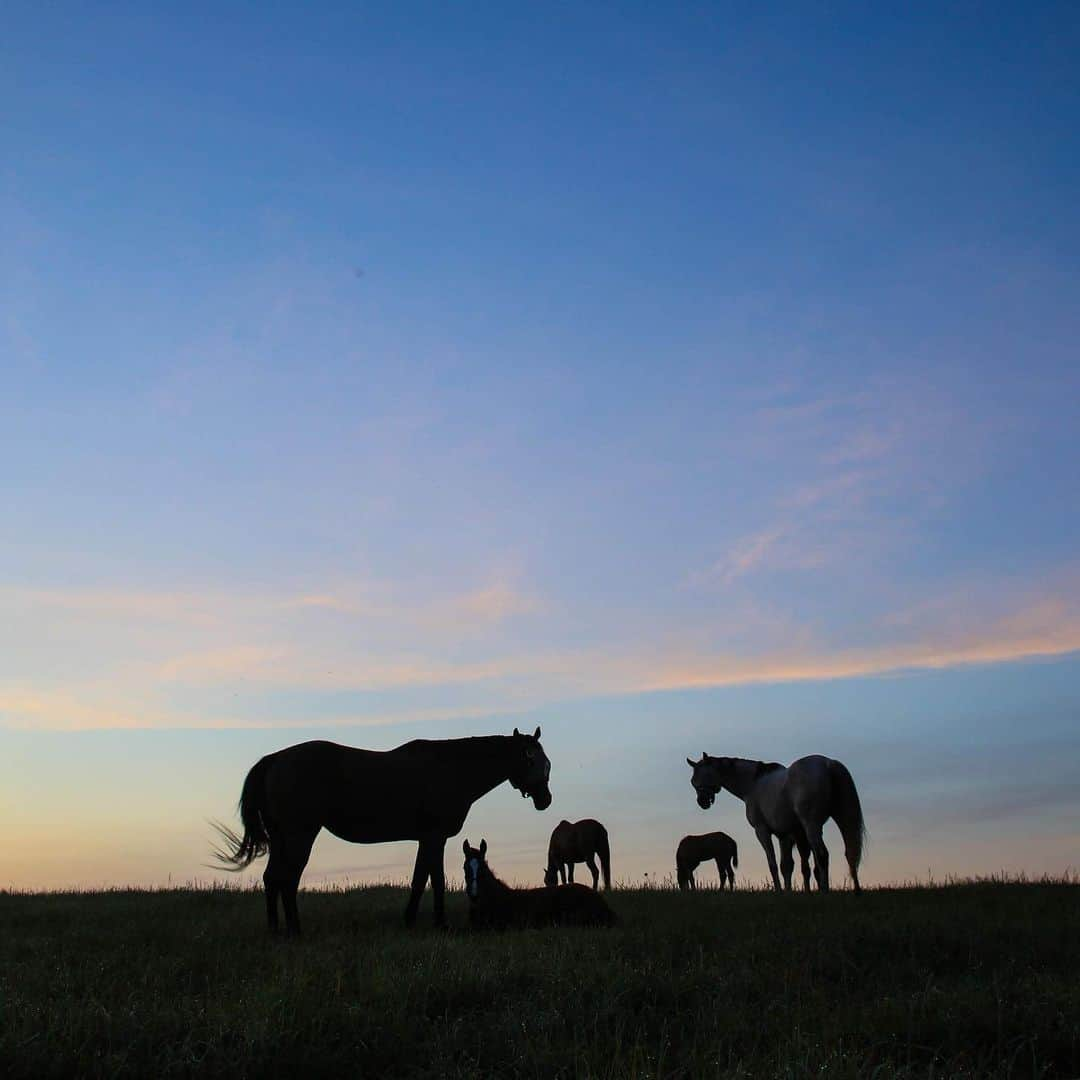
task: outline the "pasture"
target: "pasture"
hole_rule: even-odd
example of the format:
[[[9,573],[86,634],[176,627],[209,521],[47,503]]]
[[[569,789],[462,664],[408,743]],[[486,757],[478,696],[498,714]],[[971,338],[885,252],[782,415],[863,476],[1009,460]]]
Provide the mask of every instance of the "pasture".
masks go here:
[[[609,897],[622,922],[616,929],[469,933],[460,886],[448,898],[449,933],[429,929],[430,897],[414,931],[401,926],[406,890],[390,886],[305,894],[305,939],[269,940],[261,892],[232,889],[0,895],[0,1074],[14,1076],[330,1075],[416,1077],[570,1077],[1047,1076],[1080,1076],[1080,886],[1072,882],[989,882],[786,896],[763,891],[617,889]]]

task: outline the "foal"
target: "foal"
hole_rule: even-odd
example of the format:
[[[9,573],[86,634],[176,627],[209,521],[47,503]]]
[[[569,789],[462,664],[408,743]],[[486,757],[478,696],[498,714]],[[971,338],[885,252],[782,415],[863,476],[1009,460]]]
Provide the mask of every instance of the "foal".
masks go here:
[[[617,919],[600,894],[582,884],[576,884],[530,889],[514,889],[499,880],[486,863],[487,840],[482,840],[479,848],[472,848],[467,839],[463,843],[466,890],[470,901],[470,921],[474,927],[514,928],[535,928],[551,926],[612,926]]]
[[[724,832],[719,831],[702,835],[690,835],[683,838],[678,845],[676,855],[677,877],[680,889],[696,889],[694,872],[702,862],[714,858],[719,874],[720,888],[724,889],[725,880],[733,891],[735,886],[735,877],[733,866],[738,867],[737,845],[734,840]]]
[[[596,863],[596,857],[600,861],[605,891],[610,889],[610,847],[607,829],[595,819],[584,819],[574,823],[563,819],[553,830],[549,843],[548,862],[544,877],[545,886],[555,886],[561,883],[574,883],[574,864],[584,862],[591,873],[593,890],[598,889],[600,875]]]

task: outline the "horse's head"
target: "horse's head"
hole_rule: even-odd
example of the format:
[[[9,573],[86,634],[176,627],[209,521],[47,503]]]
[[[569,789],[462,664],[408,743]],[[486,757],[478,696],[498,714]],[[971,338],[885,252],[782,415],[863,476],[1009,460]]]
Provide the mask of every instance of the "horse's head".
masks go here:
[[[479,897],[481,875],[486,867],[485,857],[487,848],[486,840],[482,839],[479,848],[472,848],[466,838],[463,844],[463,849],[465,857],[464,866],[464,874],[467,894],[471,900],[475,901]]]
[[[553,887],[558,886],[559,880],[557,868],[553,865],[549,865],[544,872],[544,885],[547,887]]]
[[[510,783],[525,796],[532,798],[535,809],[543,812],[550,804],[552,799],[549,787],[550,763],[539,741],[541,732],[538,726],[533,735],[521,734],[516,727],[512,737],[514,759],[509,776]]]
[[[721,758],[713,757],[703,752],[701,760],[696,762],[687,757],[687,763],[693,771],[691,781],[696,793],[698,805],[703,809],[711,808],[717,794],[722,788],[732,762],[730,758]]]

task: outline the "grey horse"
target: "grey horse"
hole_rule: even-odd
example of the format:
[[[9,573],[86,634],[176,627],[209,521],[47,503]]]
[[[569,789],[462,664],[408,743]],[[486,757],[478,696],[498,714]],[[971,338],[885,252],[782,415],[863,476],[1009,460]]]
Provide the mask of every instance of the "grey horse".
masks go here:
[[[710,808],[718,791],[725,788],[745,803],[747,819],[764,849],[775,889],[781,889],[772,836],[779,838],[781,854],[780,867],[786,889],[790,890],[794,863],[791,849],[799,848],[804,888],[810,889],[810,852],[814,854],[814,874],[821,892],[829,889],[829,855],[822,836],[823,825],[830,817],[835,820],[845,843],[845,854],[856,893],[861,891],[858,870],[867,833],[858,794],[850,772],[841,762],[819,755],[806,756],[787,766],[733,757],[714,757],[703,753],[701,761],[686,760],[693,771],[691,780],[700,808]]]

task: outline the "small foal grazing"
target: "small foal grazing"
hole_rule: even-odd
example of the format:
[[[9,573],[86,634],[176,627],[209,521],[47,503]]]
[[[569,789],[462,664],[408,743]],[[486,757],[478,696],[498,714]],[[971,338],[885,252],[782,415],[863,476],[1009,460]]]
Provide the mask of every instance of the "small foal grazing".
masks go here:
[[[555,886],[561,883],[574,883],[574,864],[584,862],[591,873],[593,890],[598,890],[600,874],[597,867],[596,858],[600,861],[605,890],[610,889],[610,844],[606,828],[595,819],[584,819],[577,822],[561,821],[552,832],[549,844],[548,863],[544,877],[545,886]]]
[[[463,844],[466,891],[470,901],[470,921],[474,927],[509,928],[537,928],[551,926],[612,926],[617,919],[600,894],[581,884],[529,889],[514,889],[499,880],[486,863],[487,842],[481,839],[480,848],[472,848],[466,838]]]
[[[734,840],[724,832],[719,831],[701,835],[690,835],[683,838],[678,845],[676,855],[677,878],[680,889],[697,889],[693,873],[701,863],[710,859],[715,860],[719,875],[721,890],[727,882],[733,891],[735,886],[734,867],[738,866],[737,846]]]

